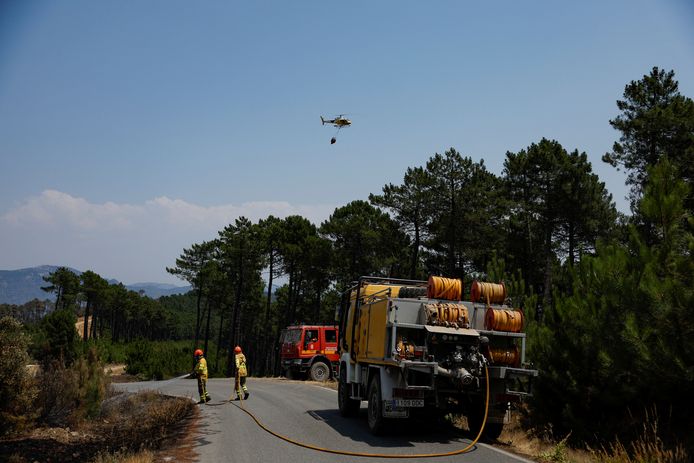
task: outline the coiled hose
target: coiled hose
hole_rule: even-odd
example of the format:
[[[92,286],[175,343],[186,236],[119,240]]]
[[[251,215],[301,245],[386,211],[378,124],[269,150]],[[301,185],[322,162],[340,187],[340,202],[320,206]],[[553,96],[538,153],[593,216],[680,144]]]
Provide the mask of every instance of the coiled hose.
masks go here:
[[[499,347],[493,347],[489,349],[489,355],[491,360],[493,364],[499,365],[518,366],[520,362],[520,353],[517,346],[514,346],[509,348]]]
[[[241,405],[234,405],[252,418],[258,426],[270,434],[282,440],[297,446],[313,450],[327,453],[357,457],[380,458],[401,458],[405,459],[428,458],[459,455],[467,452],[474,447],[480,438],[484,430],[487,419],[490,393],[489,378],[489,373],[485,364],[486,389],[485,410],[483,422],[477,435],[473,441],[463,449],[449,452],[424,454],[386,454],[358,452],[343,450],[338,450],[325,448],[314,445],[301,442],[282,435],[270,429],[266,426],[251,412],[246,409]]]
[[[512,332],[516,333],[521,332],[524,321],[524,314],[520,311],[505,309],[494,309],[490,307],[487,307],[485,317],[485,326],[487,330],[498,331]]]
[[[462,299],[462,281],[459,279],[454,279],[435,276],[430,276],[428,281],[427,290],[427,298],[432,299],[441,299],[458,301]]]
[[[501,304],[505,301],[507,294],[506,288],[504,283],[495,283],[479,282],[475,280],[471,285],[470,296],[472,302],[485,302],[488,304]]]

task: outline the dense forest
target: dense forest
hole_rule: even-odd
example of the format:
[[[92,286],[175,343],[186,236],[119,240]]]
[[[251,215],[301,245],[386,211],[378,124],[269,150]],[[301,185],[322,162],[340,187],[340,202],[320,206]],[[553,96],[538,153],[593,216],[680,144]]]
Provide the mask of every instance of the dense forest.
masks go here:
[[[167,271],[192,285],[191,294],[152,300],[118,285],[110,285],[91,271],[79,276],[60,270],[51,275],[46,289],[55,295],[56,312],[73,310],[76,305],[86,315],[94,317],[90,335],[117,341],[185,339],[207,351],[214,345],[212,368],[217,374],[232,373],[227,353],[236,345],[243,345],[253,375],[276,375],[279,371],[278,344],[281,328],[298,321],[331,322],[340,292],[362,274],[424,280],[432,274],[463,279],[467,288],[472,279],[506,280],[515,304],[527,313],[528,358],[540,372],[527,417],[532,428],[581,443],[632,437],[641,431],[646,415],[657,418],[664,433],[694,445],[694,402],[686,399],[694,388],[694,200],[692,184],[694,165],[694,101],[680,93],[674,73],[654,67],[649,74],[629,83],[617,103],[618,114],[610,123],[619,138],[602,160],[627,174],[631,214],[621,214],[584,152],[546,137],[517,152],[507,152],[500,176],[488,171],[483,160],[476,161],[452,148],[404,171],[401,183],[384,185],[382,191],[336,208],[330,217],[318,226],[301,216],[268,217],[255,223],[242,216],[218,232],[217,238],[187,246]]]

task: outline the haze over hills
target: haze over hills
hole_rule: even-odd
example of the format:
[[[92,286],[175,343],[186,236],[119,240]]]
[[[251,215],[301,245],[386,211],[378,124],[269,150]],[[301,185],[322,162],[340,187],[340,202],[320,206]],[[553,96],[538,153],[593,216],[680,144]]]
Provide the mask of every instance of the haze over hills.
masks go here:
[[[55,270],[60,266],[46,265],[42,266],[12,270],[0,270],[0,303],[13,304],[22,304],[35,299],[54,299],[54,295],[43,291],[40,287],[48,285],[42,278]],[[124,285],[131,290],[140,292],[154,299],[164,296],[176,294],[183,294],[191,290],[191,286],[178,286],[170,284],[149,282]],[[107,279],[110,284],[117,284],[119,280]],[[76,274],[81,275],[81,271],[70,268]]]

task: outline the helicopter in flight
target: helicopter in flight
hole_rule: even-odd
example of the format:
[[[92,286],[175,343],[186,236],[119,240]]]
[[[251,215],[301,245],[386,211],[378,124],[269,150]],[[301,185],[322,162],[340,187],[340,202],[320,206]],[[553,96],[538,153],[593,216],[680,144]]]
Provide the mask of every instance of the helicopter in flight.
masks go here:
[[[338,129],[335,135],[338,133],[341,128],[350,126],[352,122],[343,115],[345,114],[341,114],[332,119],[324,119],[323,115],[321,118],[322,125],[331,124]],[[336,143],[336,135],[331,138],[331,144]]]
[[[343,114],[340,115],[331,120],[327,120],[322,117],[324,116],[321,116],[321,121],[324,126],[327,122],[328,124],[332,124],[339,129],[343,127],[349,126],[351,125],[351,121],[349,119],[345,118]]]

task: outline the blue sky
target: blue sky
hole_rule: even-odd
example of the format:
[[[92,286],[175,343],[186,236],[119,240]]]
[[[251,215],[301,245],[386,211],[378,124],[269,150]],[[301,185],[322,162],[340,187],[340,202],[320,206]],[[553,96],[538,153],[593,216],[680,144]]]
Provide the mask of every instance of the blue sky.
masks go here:
[[[138,281],[175,282],[164,270],[186,246],[215,237],[214,233],[241,213],[252,218],[300,213],[319,223],[337,207],[377,192],[388,182],[399,183],[407,167],[422,165],[432,155],[452,147],[476,160],[483,158],[491,171],[501,175],[506,150],[517,151],[544,137],[558,140],[567,149],[585,151],[622,211],[626,211],[624,176],[599,160],[619,136],[607,122],[618,114],[615,103],[630,80],[638,80],[654,66],[675,70],[682,94],[694,97],[694,6],[684,0],[585,2],[355,1],[198,2],[178,1],[119,2],[6,0],[0,4],[0,270],[44,264],[68,265],[132,283]],[[340,132],[335,146],[328,143],[335,129],[321,126],[319,117],[348,113],[354,125]]]

